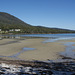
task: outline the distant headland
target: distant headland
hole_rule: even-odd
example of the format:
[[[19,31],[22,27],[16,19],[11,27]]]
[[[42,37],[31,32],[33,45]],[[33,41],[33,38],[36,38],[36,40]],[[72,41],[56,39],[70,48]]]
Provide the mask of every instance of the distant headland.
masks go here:
[[[7,13],[3,12],[0,12],[0,32],[1,34],[10,33],[19,33],[32,34],[51,34],[64,33],[75,33],[75,31],[73,30],[64,29],[56,28],[51,28],[40,26],[33,26],[24,22],[16,17]]]

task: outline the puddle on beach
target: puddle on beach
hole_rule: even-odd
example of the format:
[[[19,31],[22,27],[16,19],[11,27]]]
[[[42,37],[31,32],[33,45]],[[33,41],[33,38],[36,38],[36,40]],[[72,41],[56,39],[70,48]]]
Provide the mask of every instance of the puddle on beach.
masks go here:
[[[17,53],[10,56],[0,56],[1,57],[8,57],[10,58],[21,59],[17,57],[19,56],[19,55],[25,51],[31,50],[35,50],[35,48],[30,48],[24,47],[21,51]]]

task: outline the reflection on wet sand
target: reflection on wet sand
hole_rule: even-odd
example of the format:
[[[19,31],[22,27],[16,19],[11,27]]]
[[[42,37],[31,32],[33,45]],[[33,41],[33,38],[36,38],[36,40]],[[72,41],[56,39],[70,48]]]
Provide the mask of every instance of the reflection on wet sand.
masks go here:
[[[21,51],[13,55],[9,56],[0,56],[1,57],[8,57],[10,58],[21,59],[17,57],[19,56],[19,55],[25,51],[31,50],[35,50],[35,48],[28,48],[24,47]]]
[[[60,56],[61,55],[67,58],[74,59],[75,59],[75,52],[72,51],[75,49],[75,46],[72,45],[75,44],[75,42],[67,42],[64,44],[66,47],[64,52],[60,52]]]

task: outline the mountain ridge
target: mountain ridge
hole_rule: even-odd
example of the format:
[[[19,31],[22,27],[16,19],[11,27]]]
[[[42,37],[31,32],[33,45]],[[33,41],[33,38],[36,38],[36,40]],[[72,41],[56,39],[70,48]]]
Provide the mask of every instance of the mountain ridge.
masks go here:
[[[65,29],[55,28],[51,28],[40,26],[33,26],[29,24],[27,24],[27,23],[12,15],[5,12],[0,12],[0,29],[2,29],[2,31],[9,31],[11,29],[20,29],[22,30],[18,33],[25,33],[29,34],[30,32],[31,34],[35,33],[33,34],[38,33],[48,33],[46,34],[51,33],[74,33],[75,31],[73,30]],[[13,32],[8,32],[11,33],[15,33]]]

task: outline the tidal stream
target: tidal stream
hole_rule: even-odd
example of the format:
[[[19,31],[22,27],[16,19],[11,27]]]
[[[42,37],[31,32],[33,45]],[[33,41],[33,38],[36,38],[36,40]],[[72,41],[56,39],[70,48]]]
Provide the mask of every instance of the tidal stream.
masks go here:
[[[18,58],[19,55],[25,51],[31,50],[35,50],[35,48],[30,48],[24,47],[21,51],[17,53],[10,56],[0,56],[1,57],[6,57],[19,59],[21,58]]]

